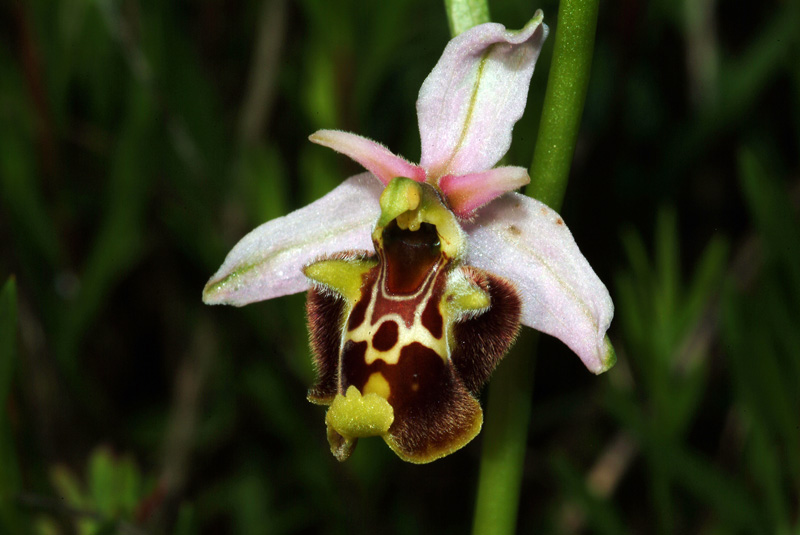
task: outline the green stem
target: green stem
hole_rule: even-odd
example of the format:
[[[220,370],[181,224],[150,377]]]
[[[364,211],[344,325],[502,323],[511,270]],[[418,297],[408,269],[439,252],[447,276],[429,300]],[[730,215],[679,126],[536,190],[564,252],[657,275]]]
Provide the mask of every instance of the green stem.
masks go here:
[[[477,25],[491,21],[487,0],[445,0],[445,4],[451,36],[453,37]]]
[[[516,344],[493,375],[489,390],[489,402],[486,408],[482,453],[473,530],[474,535],[497,534],[502,535],[515,533],[517,514],[527,440],[528,424],[530,419],[534,361],[539,333],[527,329],[522,332]]]
[[[526,190],[527,194],[558,210],[562,204],[582,115],[591,66],[599,0],[562,0],[559,5],[558,20],[553,55],[538,136],[530,171],[533,180]],[[489,388],[486,422],[483,432],[483,448],[473,531],[474,535],[494,534],[505,535],[515,532],[533,389],[533,365],[538,337],[529,335],[522,337],[495,374]]]
[[[525,192],[529,195],[543,202],[555,210],[559,210],[563,201],[582,115],[591,67],[598,10],[599,0],[562,0],[559,5],[558,20],[553,55],[537,141],[530,170],[532,181]]]

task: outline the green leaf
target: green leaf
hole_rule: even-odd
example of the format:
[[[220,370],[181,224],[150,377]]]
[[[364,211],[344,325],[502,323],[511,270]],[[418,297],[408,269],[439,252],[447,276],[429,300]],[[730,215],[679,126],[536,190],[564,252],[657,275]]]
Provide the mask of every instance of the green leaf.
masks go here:
[[[125,455],[118,460],[116,465],[115,476],[118,497],[117,501],[122,513],[128,517],[132,516],[140,502],[142,491],[142,478],[138,468],[132,457]]]
[[[76,508],[85,508],[88,504],[88,500],[77,477],[65,465],[55,465],[50,470],[50,479],[58,497],[64,500],[69,505]]]
[[[111,516],[117,513],[116,506],[118,497],[117,493],[118,489],[115,484],[115,464],[112,453],[107,448],[101,447],[96,449],[90,457],[88,469],[88,478],[89,494],[91,498],[92,507],[100,513],[107,516]]]

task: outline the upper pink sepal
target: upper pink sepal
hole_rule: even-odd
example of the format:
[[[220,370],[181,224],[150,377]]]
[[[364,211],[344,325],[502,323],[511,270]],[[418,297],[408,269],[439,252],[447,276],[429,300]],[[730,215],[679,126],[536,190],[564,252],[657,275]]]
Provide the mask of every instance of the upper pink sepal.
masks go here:
[[[613,316],[614,309],[609,293],[580,251],[570,232],[559,215],[541,202],[516,193],[508,193],[479,210],[473,222],[464,226],[470,238],[467,263],[504,277],[515,283],[523,300],[522,323],[531,327],[559,338],[579,356],[590,371],[600,374],[614,364],[615,356],[605,336]]]
[[[439,187],[444,194],[452,211],[459,217],[463,219],[470,218],[476,209],[488,203],[503,194],[520,188],[526,185],[531,181],[526,168],[508,166],[510,167],[500,167],[481,172],[458,176],[446,175],[439,180]]]
[[[530,79],[542,45],[548,32],[547,26],[542,23],[543,16],[540,9],[521,31],[510,31],[500,24],[488,23],[477,26],[457,36],[448,43],[441,58],[422,85],[417,102],[417,109],[422,146],[421,166],[428,171],[429,176],[462,175],[491,169],[507,151],[510,145],[513,126],[522,115],[525,107]]]
[[[426,175],[423,169],[394,154],[386,147],[370,139],[351,133],[334,130],[320,130],[308,137],[310,141],[332,149],[349,157],[360,164],[378,178],[386,186],[394,177],[405,177],[421,182],[425,181]]]
[[[234,246],[217,272],[210,279],[203,291],[203,299],[206,304],[229,304],[238,306],[307,290],[310,284],[301,269],[315,258],[349,250],[374,250],[371,237],[372,228],[380,213],[379,197],[384,188],[370,173],[362,173],[348,179],[324,197],[283,217],[272,220],[254,229]]]

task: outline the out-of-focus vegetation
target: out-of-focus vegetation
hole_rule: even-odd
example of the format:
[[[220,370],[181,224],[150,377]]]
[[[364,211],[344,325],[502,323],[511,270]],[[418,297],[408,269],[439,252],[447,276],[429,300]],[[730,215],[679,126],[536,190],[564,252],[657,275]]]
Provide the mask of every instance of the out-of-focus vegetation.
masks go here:
[[[449,38],[443,3],[418,0],[297,0],[170,2],[151,0],[8,0],[0,11],[0,533],[52,534],[465,533],[471,522],[480,438],[461,452],[424,467],[403,464],[377,439],[361,441],[351,460],[339,465],[327,450],[322,409],[304,401],[312,376],[301,295],[239,309],[202,306],[200,290],[234,243],[255,225],[316,199],[358,169],[352,162],[305,140],[317,128],[341,128],[377,139],[414,161],[420,156],[414,104],[418,88]],[[520,533],[792,534],[800,532],[800,114],[800,1],[741,3],[721,0],[633,1],[603,3],[584,122],[563,212],[578,242],[615,297],[617,316],[610,332],[620,360],[613,370],[596,379],[558,342],[546,339],[540,349],[519,524]],[[546,43],[507,163],[527,166],[533,152],[552,42]],[[491,2],[492,19],[519,28],[539,6],[554,30],[557,2]]]

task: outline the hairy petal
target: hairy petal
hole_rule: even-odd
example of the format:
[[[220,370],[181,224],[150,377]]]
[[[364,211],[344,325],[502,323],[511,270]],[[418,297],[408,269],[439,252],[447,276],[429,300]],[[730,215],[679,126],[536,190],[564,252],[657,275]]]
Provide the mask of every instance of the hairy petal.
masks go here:
[[[486,171],[457,176],[447,174],[439,180],[439,187],[446,197],[450,207],[456,215],[462,218],[469,218],[476,209],[488,203],[503,194],[520,188],[526,185],[531,181],[526,169],[521,167],[499,167]]]
[[[493,167],[507,151],[510,145],[513,126],[522,115],[526,104],[529,83],[535,64],[548,30],[542,22],[543,14],[538,10],[532,19],[521,31],[510,31],[500,24],[490,23],[479,25],[461,34],[450,41],[437,64],[422,85],[417,103],[417,108],[422,147],[421,166],[428,171],[429,176],[460,175],[482,171]]]
[[[501,277],[470,266],[459,268],[465,276],[490,296],[490,306],[484,312],[460,318],[453,326],[454,342],[450,358],[464,384],[477,397],[481,389],[515,340],[520,327],[521,299],[517,290],[513,284]]]
[[[370,173],[364,173],[350,178],[321,199],[289,214],[263,224],[246,235],[230,252],[220,268],[203,289],[203,299],[206,304],[229,304],[238,306],[307,290],[310,283],[301,270],[305,265],[323,255],[328,255],[347,250],[373,250],[371,230],[380,213],[379,198],[383,187]]]
[[[394,154],[384,146],[370,139],[351,133],[333,130],[320,130],[308,137],[310,141],[332,149],[349,157],[360,164],[378,178],[386,186],[394,177],[403,177],[410,178],[419,182],[424,182],[426,177],[423,169]]]
[[[613,315],[613,304],[606,288],[594,272],[559,215],[541,202],[516,193],[509,193],[499,198],[480,210],[474,222],[464,226],[470,238],[467,263],[507,278],[517,286],[523,302],[522,323],[560,339],[578,355],[590,371],[600,374],[614,364],[615,356],[605,336]]]

